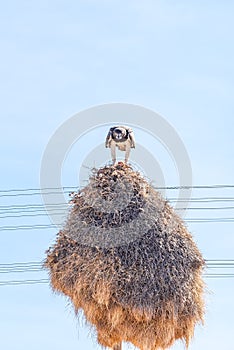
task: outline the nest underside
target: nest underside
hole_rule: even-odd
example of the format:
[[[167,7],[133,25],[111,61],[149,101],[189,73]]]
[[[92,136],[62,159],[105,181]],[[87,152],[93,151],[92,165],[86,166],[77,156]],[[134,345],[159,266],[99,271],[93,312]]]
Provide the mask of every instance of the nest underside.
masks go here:
[[[166,349],[177,339],[184,339],[187,345],[193,334],[196,323],[202,322],[204,312],[202,271],[204,264],[202,256],[183,223],[167,202],[137,173],[127,166],[111,167],[103,168],[95,172],[85,189],[73,195],[71,210],[63,230],[58,233],[56,243],[48,250],[45,265],[49,270],[52,288],[70,297],[76,311],[83,309],[86,319],[97,329],[98,341],[103,346],[110,347],[121,341],[129,341],[142,350]],[[110,210],[113,200],[118,202],[114,211]],[[111,244],[111,238],[104,236],[114,234],[114,244]],[[102,212],[103,200],[106,207]],[[99,241],[94,240],[98,233]],[[121,191],[125,193],[125,197],[120,195]]]

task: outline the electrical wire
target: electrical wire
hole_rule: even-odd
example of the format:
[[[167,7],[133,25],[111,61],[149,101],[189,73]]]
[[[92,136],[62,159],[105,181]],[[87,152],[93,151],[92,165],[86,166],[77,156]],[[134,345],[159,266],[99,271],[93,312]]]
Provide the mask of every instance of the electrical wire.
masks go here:
[[[47,279],[40,279],[36,280],[14,280],[4,281],[0,281],[0,286],[5,286],[20,285],[37,284],[46,284],[44,283],[48,284],[49,282],[49,280]]]
[[[234,217],[216,217],[212,218],[202,217],[196,217],[194,218],[185,218],[184,221],[190,223],[195,222],[232,222],[234,221]],[[34,217],[48,217],[48,214],[46,213],[33,214],[29,213],[29,214],[14,215],[10,215],[0,216],[0,219],[18,218],[27,217],[31,218]],[[50,212],[50,214],[52,214],[55,216],[63,216],[65,219],[66,215],[66,212],[62,211],[60,212]],[[17,227],[16,228],[19,226],[0,226],[0,231],[3,230],[7,229],[5,228],[13,229],[13,227]]]
[[[54,214],[55,215],[60,215],[67,211],[69,208],[64,206],[63,208],[54,208],[56,209],[50,208],[44,208],[42,207],[38,209],[30,209],[23,210],[9,209],[5,211],[1,211],[1,208],[0,211],[0,219],[11,218],[23,217],[32,216],[48,216],[48,215],[47,211]],[[185,210],[191,211],[192,210],[207,210],[211,211],[216,210],[234,210],[234,206],[230,206],[226,207],[190,207],[186,208],[184,207],[175,209],[176,211]]]
[[[10,267],[21,266],[19,267],[26,266],[41,266],[43,265],[43,261],[32,261],[28,262],[20,262],[4,263],[0,263],[0,267]],[[207,264],[214,265],[220,264],[218,265],[234,265],[234,259],[205,259],[205,263]]]
[[[37,217],[48,216],[47,211],[51,212],[55,215],[59,215],[66,214],[69,205],[65,203],[53,203],[46,205],[34,202],[33,204],[28,203],[20,204],[18,203],[14,204],[0,205],[0,219],[31,217]],[[180,202],[178,203],[189,202],[191,204],[199,204],[199,206],[179,209],[180,210],[186,209],[192,211],[200,211],[204,210],[215,211],[234,210],[234,205],[231,204],[234,200],[234,196],[197,196],[189,198],[180,198],[170,197],[166,199],[171,203]],[[25,198],[25,196],[35,196],[43,194],[53,195],[62,193],[67,194],[74,190],[78,190],[78,186],[67,186],[56,188],[32,188],[0,190],[0,197],[8,197]],[[43,262],[26,262],[24,263],[12,263],[0,264],[0,274],[23,273],[43,272]],[[223,259],[217,260],[206,260],[206,268],[210,271],[215,271],[229,269],[234,269],[234,260]],[[53,224],[33,224],[31,225],[22,225],[0,226],[0,231],[23,230],[29,230],[58,228],[58,226]],[[234,189],[234,185],[204,185],[200,186],[176,186],[154,187],[155,189],[162,190],[197,189]],[[189,218],[185,219],[186,222],[195,223],[230,223],[234,222],[234,217],[216,217],[212,218],[204,217],[198,217],[196,218]],[[50,281],[47,279],[23,280],[16,280],[0,281],[0,286],[39,284],[46,284]],[[229,273],[207,272],[203,273],[205,278],[234,278],[234,273]],[[224,206],[219,206],[221,202]],[[210,206],[205,206],[206,203]]]
[[[0,281],[0,286],[6,286],[19,285],[38,284],[47,284],[49,283],[49,279],[37,279],[33,280],[14,280]],[[204,278],[216,278],[214,279],[221,278],[234,278],[234,273],[232,274],[204,274]]]
[[[7,210],[7,211],[11,210],[15,210],[22,209],[20,210],[35,209],[40,209],[51,208],[65,208],[69,205],[69,201],[68,203],[57,203],[45,204],[36,203],[28,204],[17,204],[19,203],[8,205],[0,205],[0,210]],[[227,202],[234,202],[234,197],[201,197],[181,198],[176,198],[172,197],[166,199],[170,202],[187,202],[191,203],[195,202],[202,203],[206,203]]]
[[[12,189],[0,190],[0,197],[24,196],[27,196],[40,195],[44,193],[49,194],[68,193],[72,191],[70,190],[77,190],[80,188],[76,186],[64,186],[63,187],[59,187],[37,188],[30,188]],[[155,189],[160,190],[169,190],[190,189],[230,189],[234,188],[234,185],[230,184],[217,184],[213,185],[194,185],[172,186],[154,186]],[[21,192],[23,193],[18,193]]]
[[[40,191],[40,192],[53,190],[57,190],[62,191],[66,189],[76,189],[79,187],[75,186],[64,186],[60,187],[55,187],[37,188],[23,188],[13,189],[9,189],[3,190],[5,189],[0,190],[0,193],[4,193],[19,192],[28,192],[33,191],[35,192]]]
[[[70,203],[53,203],[45,205],[38,203],[29,204],[31,203],[23,204],[0,205],[0,219],[16,218],[40,216],[41,217],[48,216],[48,213],[52,213],[54,215],[65,215],[69,209]],[[200,211],[208,211],[212,212],[225,210],[230,212],[234,210],[234,205],[231,203],[234,202],[234,197],[202,197],[182,198],[172,198],[174,197],[166,199],[173,205],[174,202],[178,203],[189,202],[190,206],[186,207],[177,208],[174,210],[179,211],[184,210],[197,212]],[[197,218],[185,219],[191,222],[210,222],[215,221],[228,222],[233,221],[233,217],[205,218]],[[217,203],[220,205],[208,206],[207,205],[191,206],[194,204],[206,204],[208,203],[212,204]],[[5,230],[5,227],[0,227],[1,229]],[[220,204],[222,202],[222,207]]]
[[[26,272],[35,272],[44,270],[43,263],[44,262],[22,262],[20,263],[0,263],[0,273],[7,273]],[[223,269],[230,268],[234,268],[234,260],[228,260],[222,259],[224,260],[205,260],[205,265],[207,269],[216,268]]]
[[[43,225],[25,225],[19,226],[21,225],[11,226],[0,226],[0,231],[6,231],[23,230],[29,230],[46,229],[57,228],[58,230],[58,226],[54,224],[45,224]]]
[[[62,228],[62,223],[61,225],[49,224],[37,224],[33,225],[22,225],[4,226],[0,226],[0,231],[7,231],[26,230],[35,230],[54,229],[58,229]],[[184,219],[185,222],[190,223],[233,223],[234,221],[234,217],[223,217],[218,218],[190,218]]]
[[[24,273],[38,272],[44,270],[42,261],[36,261],[34,262],[25,262],[3,263],[5,264],[0,263],[0,274],[5,273],[11,273],[26,272]],[[48,284],[50,279],[31,279],[27,280],[23,279],[21,280],[0,280],[0,286],[10,286],[23,285],[44,284]],[[206,262],[206,268],[210,269],[214,268],[223,269],[230,268],[234,269],[234,259],[207,259]],[[212,279],[222,279],[226,278],[227,279],[234,278],[234,273],[214,273],[206,272],[203,274],[204,278]]]

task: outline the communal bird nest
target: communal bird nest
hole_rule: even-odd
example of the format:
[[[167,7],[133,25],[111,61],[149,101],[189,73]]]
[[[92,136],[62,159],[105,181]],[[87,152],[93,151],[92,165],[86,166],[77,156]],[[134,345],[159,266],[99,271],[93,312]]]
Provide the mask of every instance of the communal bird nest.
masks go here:
[[[130,342],[142,350],[166,349],[173,344],[176,339],[183,339],[187,346],[193,334],[195,325],[203,320],[204,309],[203,296],[204,287],[201,274],[205,263],[202,256],[182,221],[169,204],[141,175],[126,164],[120,163],[114,166],[107,166],[94,170],[87,186],[72,195],[71,201],[72,205],[64,228],[58,233],[56,242],[47,252],[46,266],[49,270],[52,288],[68,296],[77,312],[82,309],[88,322],[95,327],[99,344],[106,347],[111,347],[122,341]]]

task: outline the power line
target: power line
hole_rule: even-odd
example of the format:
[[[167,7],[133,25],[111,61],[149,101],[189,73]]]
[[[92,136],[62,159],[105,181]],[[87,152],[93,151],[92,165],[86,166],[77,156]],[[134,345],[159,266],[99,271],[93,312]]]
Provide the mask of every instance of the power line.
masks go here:
[[[29,230],[54,229],[58,229],[62,228],[62,223],[61,225],[49,224],[37,224],[33,225],[22,225],[4,226],[0,226],[0,231],[8,231],[25,230]],[[221,217],[217,218],[190,218],[184,219],[185,222],[190,223],[230,223],[234,222],[234,217]]]
[[[10,270],[2,269],[0,267],[0,274],[13,273],[19,273],[34,272],[38,272],[42,270],[42,268],[38,268],[32,269],[31,268],[25,269],[8,269]]]
[[[205,222],[232,222],[234,221],[234,217],[220,217],[218,218],[196,217],[194,218],[188,218],[183,220],[186,222],[191,223],[196,222],[194,223]],[[48,214],[46,213],[43,213],[39,214],[30,214],[12,215],[0,216],[0,219],[19,218],[26,217],[48,217]],[[18,228],[18,226],[0,226],[0,231],[8,229],[10,230],[11,229]],[[66,217],[66,212],[63,211],[59,213],[58,212],[52,213],[51,214],[58,216],[62,216]],[[27,229],[27,225],[23,227],[23,228]],[[33,226],[37,226],[39,225],[35,225]]]
[[[33,262],[21,262],[5,263],[0,263],[0,266],[8,267],[9,265],[9,267],[20,266],[26,266],[24,265],[31,266],[36,266],[41,265],[44,263],[41,261],[37,261]]]
[[[69,209],[73,205],[69,201],[66,203],[56,203],[46,204],[35,203],[3,205],[0,205],[0,215],[5,215],[14,213],[14,214],[37,213],[45,213],[48,211],[61,211]],[[167,198],[168,201],[172,203],[177,202],[181,203],[189,201],[190,204],[199,203],[211,203],[228,202],[223,206],[213,206],[183,207],[175,209],[177,210],[212,210],[234,210],[234,205],[229,204],[230,202],[234,202],[234,197],[194,197],[192,198]]]
[[[229,223],[234,222],[234,217],[223,217],[225,218],[219,217],[221,218],[192,218],[184,219],[185,222],[190,223]]]
[[[24,204],[12,205],[0,206],[0,210],[4,213],[4,209],[7,212],[11,211],[15,211],[22,212],[29,210],[36,211],[42,211],[48,209],[60,210],[61,208],[61,210],[70,206],[70,205],[69,201],[68,203],[62,203],[46,204]]]
[[[0,264],[0,273],[7,273],[26,272],[35,272],[45,270],[43,266],[43,262],[26,262],[22,263],[10,263]],[[225,260],[207,260],[205,261],[206,263],[205,267],[210,269],[213,268],[219,269],[234,268],[234,260],[227,260],[223,259]]]
[[[0,286],[12,286],[21,285],[40,284],[49,284],[49,279],[36,279],[34,280],[14,280],[0,281]],[[221,278],[234,278],[234,274],[203,274],[204,278],[216,278],[214,279]]]
[[[234,274],[205,274],[204,277],[207,278],[234,278]]]
[[[42,193],[40,190],[40,192],[24,193],[18,194],[20,193],[1,194],[0,197],[12,197],[27,196],[31,196],[40,195],[41,197]],[[69,193],[72,191],[56,191],[50,190],[50,192],[43,193],[46,194],[51,194],[49,195],[54,194],[52,195],[56,194],[65,193]]]
[[[4,263],[0,263],[0,268],[3,267],[23,267],[28,266],[30,267],[43,266],[44,262],[42,261],[37,261],[33,262],[22,262]],[[209,265],[233,265],[234,267],[234,259],[205,259],[205,263]]]
[[[47,279],[39,279],[37,280],[14,280],[4,281],[0,281],[0,286],[5,286],[16,285],[20,285],[37,284],[48,284],[49,282],[49,280]]]
[[[228,201],[234,201],[234,197],[219,197],[215,196],[217,197],[200,197],[182,198],[173,198],[175,197],[170,198],[170,197],[166,199],[172,202],[176,201],[181,202],[211,202]]]
[[[234,185],[216,184],[218,185],[193,185],[185,186],[187,185],[179,186],[168,186],[160,187],[154,186],[155,189],[167,189],[171,190],[186,189],[212,189],[229,188],[234,188]]]
[[[69,209],[68,205],[63,205],[63,207],[61,208],[57,208],[55,205],[55,208],[51,207],[47,208],[47,206],[43,206],[36,208],[38,207],[33,207],[29,205],[21,210],[18,210],[18,208],[14,208],[14,207],[6,209],[5,208],[1,210],[1,207],[0,210],[0,215],[4,215],[10,213],[18,214],[25,213],[42,213],[47,212],[47,209],[49,212],[54,211],[63,211],[67,209]],[[233,210],[234,208],[234,206],[224,206],[222,207],[190,207],[186,208],[184,207],[180,208],[176,208],[176,210],[223,210]]]
[[[32,217],[42,217],[40,216],[44,217],[49,215],[46,213],[31,213],[29,214],[12,215],[9,215],[0,216],[0,219],[13,218]],[[62,215],[67,213],[64,210],[60,212],[61,213],[57,212],[53,213],[53,215]],[[50,212],[51,214],[51,211]],[[1,215],[1,212],[0,214]]]
[[[181,198],[177,198],[171,197],[173,198],[168,198],[166,199],[170,202],[192,202],[205,203],[210,202],[208,203],[225,202],[234,202],[234,197],[201,197]],[[36,203],[28,204],[20,204],[16,203],[18,204],[4,205],[0,205],[0,210],[12,210],[23,209],[21,210],[28,209],[36,209],[45,208],[45,204]],[[58,208],[56,207],[66,208],[70,204],[69,202],[65,203],[61,203],[56,203],[46,204],[46,208]]]
[[[56,190],[63,191],[65,189],[78,189],[78,186],[62,186],[60,187],[55,187],[37,188],[32,188],[10,189],[5,189],[0,190],[0,193],[7,193],[16,192],[20,192],[41,191]]]
[[[24,196],[41,195],[45,191],[47,195],[48,194],[69,193],[68,189],[73,190],[77,190],[80,188],[77,186],[61,186],[63,187],[59,187],[37,188],[30,188],[12,189],[0,190],[0,197],[17,196]],[[160,190],[169,190],[190,189],[230,189],[234,188],[234,185],[230,184],[216,184],[212,185],[193,185],[171,186],[154,186],[155,189]],[[23,192],[21,193],[18,192]]]
[[[58,230],[58,226],[54,224],[46,224],[44,225],[27,225],[17,226],[19,225],[13,226],[0,226],[0,231],[6,231],[23,230],[29,230],[46,229],[57,228]]]
[[[23,272],[27,273],[32,272],[38,272],[44,270],[43,265],[43,261],[35,261],[31,262],[24,262],[4,263],[0,263],[0,274],[5,273],[14,273]],[[220,269],[225,269],[230,268],[234,269],[234,259],[205,259],[206,264],[205,268],[211,269],[215,268]],[[22,285],[43,284],[49,284],[49,279],[33,279],[27,280],[23,279],[21,280],[12,280],[0,281],[0,286],[11,286]],[[212,279],[222,279],[226,278],[227,279],[234,278],[234,273],[215,273],[205,272],[203,275],[204,278]]]

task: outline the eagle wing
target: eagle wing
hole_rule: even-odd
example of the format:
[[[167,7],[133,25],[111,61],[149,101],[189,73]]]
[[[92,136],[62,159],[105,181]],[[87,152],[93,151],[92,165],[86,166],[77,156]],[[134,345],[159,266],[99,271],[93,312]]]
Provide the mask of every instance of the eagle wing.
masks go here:
[[[131,142],[131,148],[135,148],[135,144],[136,146],[135,141],[135,137],[133,132],[132,129],[129,128],[128,130],[129,136],[129,138]]]
[[[107,148],[111,147],[110,146],[110,143],[112,139],[112,134],[113,128],[110,128],[110,129],[106,137],[105,146]]]

